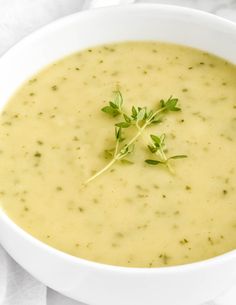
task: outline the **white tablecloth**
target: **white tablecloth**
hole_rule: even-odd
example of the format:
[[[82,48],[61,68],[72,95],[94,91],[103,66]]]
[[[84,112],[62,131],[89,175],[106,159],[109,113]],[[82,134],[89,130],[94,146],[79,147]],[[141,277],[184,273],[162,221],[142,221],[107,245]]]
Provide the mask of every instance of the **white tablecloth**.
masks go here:
[[[4,53],[7,49],[23,37],[43,25],[60,17],[76,12],[81,9],[84,4],[84,0],[0,0],[0,55]],[[0,245],[0,305],[81,305],[81,304],[65,297],[47,288],[26,272],[10,258]],[[236,1],[230,0],[150,0],[147,2],[169,3],[197,8],[209,11],[230,19],[236,21]],[[216,304],[223,305],[236,305],[236,287],[224,296],[217,301],[217,303],[212,302],[204,305],[212,305]],[[142,0],[137,1],[142,3]]]

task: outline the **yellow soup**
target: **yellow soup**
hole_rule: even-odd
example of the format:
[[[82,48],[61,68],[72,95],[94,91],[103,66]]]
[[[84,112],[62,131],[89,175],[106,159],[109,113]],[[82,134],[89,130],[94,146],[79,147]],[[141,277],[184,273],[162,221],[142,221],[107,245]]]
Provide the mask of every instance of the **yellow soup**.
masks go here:
[[[40,240],[60,250],[85,259],[115,265],[135,267],[157,267],[190,263],[216,256],[236,248],[236,67],[224,60],[198,50],[170,44],[151,42],[126,42],[88,49],[65,58],[48,67],[22,86],[6,106],[0,117],[0,197],[2,207],[15,223]],[[145,126],[148,111],[160,110],[155,123]],[[122,158],[111,164],[107,170],[88,182],[91,177],[110,163],[119,152],[123,154]],[[162,110],[168,99],[182,111]],[[113,105],[104,112],[109,101],[120,103],[123,96],[122,112]],[[122,127],[114,132],[114,125],[121,122]],[[116,138],[118,131],[124,140],[119,142]],[[149,135],[157,136],[155,144]],[[135,111],[141,113],[135,121]],[[133,105],[133,117],[129,116]],[[181,157],[166,160],[176,155]],[[134,145],[124,146],[131,141]],[[122,118],[124,112],[128,117]],[[144,160],[155,160],[148,163]]]

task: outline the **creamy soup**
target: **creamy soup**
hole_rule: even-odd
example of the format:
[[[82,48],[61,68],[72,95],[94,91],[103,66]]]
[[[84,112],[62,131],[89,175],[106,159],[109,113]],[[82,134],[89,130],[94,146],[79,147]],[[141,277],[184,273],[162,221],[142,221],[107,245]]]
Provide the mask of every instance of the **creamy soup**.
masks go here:
[[[135,267],[157,267],[190,263],[213,257],[236,248],[236,67],[222,59],[198,50],[175,45],[150,42],[127,42],[88,49],[65,58],[51,65],[24,84],[12,98],[3,111],[0,120],[0,197],[2,207],[14,222],[41,241],[72,255],[98,262],[115,265]],[[130,121],[121,115],[113,116],[101,110],[114,98],[114,91],[119,91],[123,98],[123,112],[130,114],[133,105],[155,110],[161,108],[160,99],[167,101],[170,97],[179,99],[177,106],[182,111],[164,111],[158,115],[157,122],[144,129],[127,156],[115,162],[107,170],[88,182],[91,177],[107,165],[113,159],[116,142],[114,127],[115,123]],[[124,140],[118,143],[118,151],[136,135],[145,123],[143,118],[138,128],[135,124],[122,128]],[[163,149],[164,157],[156,145],[157,154],[152,153],[148,147],[154,147],[150,134],[160,137],[165,134],[166,145]],[[158,163],[162,158],[180,155],[179,159],[170,159],[166,164]],[[149,164],[144,160],[155,160],[157,164]],[[122,100],[116,93],[116,99]]]

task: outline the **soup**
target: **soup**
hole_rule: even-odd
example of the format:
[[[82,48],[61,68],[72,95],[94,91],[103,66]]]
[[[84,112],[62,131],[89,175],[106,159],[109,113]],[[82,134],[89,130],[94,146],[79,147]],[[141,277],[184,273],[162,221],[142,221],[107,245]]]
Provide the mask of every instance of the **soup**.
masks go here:
[[[125,42],[117,44],[100,46],[78,52],[51,65],[36,75],[20,88],[5,107],[0,119],[0,190],[1,206],[14,222],[38,239],[69,254],[97,262],[128,267],[157,267],[184,264],[211,258],[236,248],[236,158],[236,67],[222,59],[201,51],[181,46],[154,42]]]

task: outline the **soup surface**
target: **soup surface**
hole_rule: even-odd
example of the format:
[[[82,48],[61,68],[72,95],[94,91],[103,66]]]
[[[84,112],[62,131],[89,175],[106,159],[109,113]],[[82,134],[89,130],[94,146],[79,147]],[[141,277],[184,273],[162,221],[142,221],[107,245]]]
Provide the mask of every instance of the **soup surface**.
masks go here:
[[[13,221],[35,237],[56,248],[78,257],[109,264],[134,267],[156,267],[183,264],[213,257],[236,248],[236,67],[228,62],[198,50],[175,45],[150,42],[126,42],[88,49],[65,58],[51,65],[23,85],[6,106],[0,117],[0,193],[1,205]],[[132,106],[145,106],[149,109],[158,109],[160,100],[166,100],[171,96],[178,98],[181,111],[167,111],[162,113],[161,121],[147,127],[135,143],[133,150],[126,158],[126,162],[117,161],[106,171],[88,183],[86,181],[110,162],[109,155],[114,153],[112,149],[115,145],[114,124],[123,121],[121,114],[114,117],[101,111],[113,97],[114,90],[119,90],[123,97],[123,109],[129,114]],[[145,159],[158,159],[159,157],[149,151],[147,145],[151,143],[150,134],[159,136],[166,134],[166,156],[187,155],[187,158],[168,160],[169,169],[165,164],[146,164]],[[119,143],[120,148],[136,135],[138,129],[135,125],[122,129],[125,139]],[[145,123],[140,120],[140,127]]]

